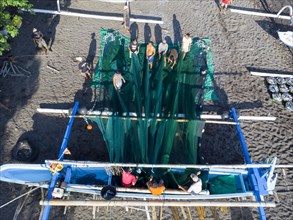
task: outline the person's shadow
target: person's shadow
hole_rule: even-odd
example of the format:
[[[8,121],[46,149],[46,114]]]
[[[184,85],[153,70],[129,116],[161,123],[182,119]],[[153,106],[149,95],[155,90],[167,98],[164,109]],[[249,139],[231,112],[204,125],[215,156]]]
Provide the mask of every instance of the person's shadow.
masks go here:
[[[55,40],[56,30],[56,28],[60,21],[60,15],[56,15],[52,21],[51,22],[48,29],[49,44],[48,47],[49,45],[49,50],[52,51],[52,47]]]
[[[83,88],[77,91],[74,98],[74,102],[78,101],[79,102],[79,106],[80,108],[84,107],[88,109],[88,110],[94,105],[91,103],[93,92],[91,86],[91,82],[89,80],[85,80],[83,84]]]
[[[94,68],[93,62],[96,55],[96,48],[97,46],[96,37],[95,33],[92,33],[91,35],[91,39],[92,39],[90,44],[88,54],[86,60],[86,61],[90,66],[92,71]]]
[[[181,26],[178,20],[177,19],[175,14],[173,14],[173,23],[174,39],[174,44],[181,43],[183,38],[182,35],[182,31]]]
[[[169,46],[173,45],[172,40],[170,36],[166,36],[165,39],[167,43]]]
[[[130,27],[130,35],[131,39],[137,39],[138,37],[138,26],[136,22],[135,22],[131,24]]]
[[[149,43],[151,39],[152,35],[150,26],[149,26],[147,22],[144,27],[144,37],[145,43]]]
[[[160,25],[158,24],[156,24],[154,29],[155,37],[156,44],[158,44],[162,42],[162,29]]]

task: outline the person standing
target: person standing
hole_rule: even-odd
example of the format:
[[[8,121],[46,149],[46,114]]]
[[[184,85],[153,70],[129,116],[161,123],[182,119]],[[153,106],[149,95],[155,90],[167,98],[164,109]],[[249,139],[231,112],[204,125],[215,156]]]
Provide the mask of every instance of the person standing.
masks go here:
[[[151,70],[153,66],[154,57],[156,53],[155,46],[154,48],[153,43],[154,42],[150,41],[147,46],[146,51],[146,58],[148,61],[148,63]]]
[[[166,65],[166,54],[168,51],[168,45],[166,41],[167,40],[163,40],[159,45],[158,49],[159,57],[160,60],[163,55],[164,61],[164,68]]]
[[[123,13],[123,19],[122,26],[125,28],[126,32],[130,32],[130,12],[129,5],[129,1],[126,1],[124,6]]]
[[[186,55],[186,53],[190,51],[192,41],[190,37],[190,34],[188,33],[186,33],[182,41],[182,49],[183,55],[182,59],[184,60],[184,59]]]
[[[123,83],[127,82],[126,81],[122,75],[121,71],[119,70],[117,70],[113,77],[112,81],[113,81],[114,88],[119,92],[121,91],[121,86],[122,88]]]
[[[90,78],[90,79],[92,78],[91,75],[90,71],[91,69],[90,65],[85,61],[84,62],[82,57],[77,57],[76,60],[79,61],[79,66],[78,64],[80,75],[86,78],[86,79]]]
[[[140,47],[136,39],[133,39],[128,48],[128,49],[130,53],[130,58],[132,58],[132,53],[138,54],[139,52]]]
[[[41,31],[39,31],[35,28],[33,28],[33,31],[32,38],[35,44],[35,46],[41,49],[43,48],[45,49],[45,53],[47,53],[48,49],[48,48],[47,44],[43,38],[43,35]]]
[[[231,3],[232,5],[232,0],[221,0],[220,5],[220,10],[222,13],[226,13],[227,9],[228,11],[228,7]]]

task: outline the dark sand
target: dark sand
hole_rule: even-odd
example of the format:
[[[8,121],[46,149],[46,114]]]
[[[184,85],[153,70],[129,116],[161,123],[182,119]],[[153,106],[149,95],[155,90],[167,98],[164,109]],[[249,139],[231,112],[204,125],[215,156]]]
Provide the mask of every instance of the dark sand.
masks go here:
[[[131,14],[142,16],[161,16],[165,25],[132,24],[133,32],[137,34],[141,42],[147,37],[146,31],[151,29],[151,39],[156,42],[162,37],[169,36],[172,42],[181,41],[181,33],[191,32],[192,37],[209,37],[212,41],[213,58],[215,69],[215,86],[219,101],[208,103],[203,107],[206,113],[220,113],[232,107],[238,109],[242,115],[277,116],[276,122],[245,122],[241,124],[251,157],[252,161],[261,161],[271,156],[278,156],[280,164],[293,164],[293,120],[292,113],[284,110],[283,106],[272,102],[267,90],[264,78],[249,75],[249,68],[260,70],[274,70],[278,72],[293,73],[293,51],[280,44],[277,38],[276,29],[289,30],[289,21],[228,13],[226,15],[220,14],[216,2],[212,0],[198,1],[187,0],[183,1],[165,0],[149,1],[137,0],[131,4]],[[124,31],[121,27],[121,22],[97,20],[73,17],[62,17],[40,14],[34,15],[25,15],[19,36],[12,41],[12,55],[17,59],[17,64],[32,72],[31,77],[14,77],[0,78],[0,102],[9,109],[0,107],[0,164],[15,163],[11,156],[11,151],[20,136],[27,135],[40,146],[40,155],[34,163],[41,163],[46,159],[56,159],[62,140],[68,119],[63,117],[36,113],[36,109],[40,107],[69,109],[77,99],[90,108],[94,97],[94,92],[90,87],[90,83],[78,75],[77,64],[72,60],[78,56],[94,56],[94,65],[97,61],[100,47],[99,28],[112,28]],[[239,163],[243,162],[242,154],[234,126],[207,125],[203,137],[204,155],[212,164]],[[105,146],[100,134],[85,132],[83,120],[76,120],[69,144],[72,154],[71,159],[107,161]],[[293,189],[293,170],[280,170],[276,170],[279,175],[276,188],[279,200],[276,208],[265,208],[268,219],[292,219]],[[97,11],[122,16],[122,4],[109,4],[86,0],[80,1],[67,0],[67,9],[76,9],[87,11]],[[283,6],[289,3],[293,4],[292,0],[268,1],[246,0],[244,1],[234,1],[235,6],[276,12]],[[140,211],[127,212],[122,208],[109,209],[101,208],[97,219],[146,219],[146,214]],[[64,217],[62,208],[54,208],[50,215],[51,219],[92,219],[92,208],[71,207]],[[35,50],[31,37],[31,32],[34,27],[38,28],[49,38],[54,39],[51,52],[47,54]],[[28,199],[18,219],[38,219],[40,194],[37,190]],[[0,205],[27,191],[26,187],[0,182]],[[229,212],[221,215],[221,219],[258,219],[257,209],[239,208],[231,208]],[[1,219],[12,219],[18,202],[15,202],[0,210]],[[55,1],[41,1],[36,3],[36,8],[56,9]],[[164,219],[170,219],[171,213],[170,209],[164,207]],[[59,73],[48,69],[47,64],[57,69]],[[208,208],[207,219],[212,219]],[[197,218],[194,207],[191,214]],[[96,39],[92,39],[92,33],[96,34]],[[94,130],[99,130],[95,125]]]

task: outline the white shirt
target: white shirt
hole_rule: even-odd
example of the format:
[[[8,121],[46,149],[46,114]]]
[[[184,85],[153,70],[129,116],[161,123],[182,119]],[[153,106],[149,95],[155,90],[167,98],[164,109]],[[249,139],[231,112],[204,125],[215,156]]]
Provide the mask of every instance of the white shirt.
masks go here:
[[[168,50],[168,44],[167,43],[163,44],[162,41],[159,45],[158,52],[160,53],[164,52],[165,55]]]
[[[201,192],[202,190],[202,180],[199,178],[197,182],[195,182],[189,187],[188,192],[189,193],[193,193],[197,194]]]
[[[182,51],[187,52],[189,52],[189,46],[191,45],[192,41],[190,37],[188,39],[185,37],[183,38]]]
[[[122,87],[123,81],[122,83],[122,78],[121,74],[115,74],[114,76],[116,79],[116,88],[119,89]]]

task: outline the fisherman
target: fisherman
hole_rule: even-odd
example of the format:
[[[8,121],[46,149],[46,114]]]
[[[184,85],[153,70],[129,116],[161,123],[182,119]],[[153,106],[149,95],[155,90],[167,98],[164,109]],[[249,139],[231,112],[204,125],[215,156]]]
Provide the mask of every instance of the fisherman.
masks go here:
[[[130,53],[130,58],[132,58],[132,53],[138,54],[139,52],[140,47],[137,41],[137,39],[133,39],[128,48],[128,49]]]
[[[221,0],[220,3],[220,12],[225,13],[226,13],[227,9],[228,11],[228,7],[231,3],[232,5],[232,0]]]
[[[164,185],[164,181],[162,179],[158,182],[152,178],[154,177],[152,175],[147,183],[147,186],[150,191],[153,195],[160,196],[165,190],[166,189]]]
[[[168,59],[168,63],[169,63],[173,64],[171,66],[171,68],[172,70],[177,63],[178,55],[178,53],[176,49],[171,49]]]
[[[126,32],[130,32],[130,14],[129,5],[129,1],[126,1],[124,6],[123,13],[123,18],[122,27],[124,27],[126,31]]]
[[[122,75],[122,74],[120,70],[117,70],[113,77],[112,82],[113,80],[114,89],[115,87],[116,91],[120,92],[121,90],[121,86],[122,88],[123,83],[127,82],[126,81]]]
[[[168,51],[168,43],[167,45],[166,40],[164,40],[159,44],[158,51],[159,55],[159,59],[161,59],[162,55],[164,58],[164,68],[166,65],[166,55]]]
[[[125,187],[130,187],[135,185],[137,181],[138,177],[134,176],[131,172],[131,169],[126,170],[128,171],[123,170],[122,175],[122,186]]]
[[[153,66],[154,57],[156,53],[155,46],[154,48],[153,43],[154,42],[150,41],[147,46],[146,51],[146,58],[148,61],[148,63],[151,70]]]
[[[79,63],[78,68],[79,66],[79,71],[81,76],[85,77],[87,80],[88,78],[92,79],[90,71],[91,69],[90,65],[85,61],[84,62],[82,57],[77,57],[76,59]]]
[[[43,48],[45,49],[45,53],[47,53],[48,49],[48,48],[47,44],[43,38],[43,35],[41,31],[39,31],[35,28],[33,28],[33,31],[32,38],[35,44],[35,46],[41,49]]]
[[[190,51],[192,41],[190,37],[190,34],[188,33],[186,33],[182,41],[182,46],[181,51],[182,49],[183,55],[182,59],[183,61],[186,55],[186,53]]]
[[[198,176],[202,173],[200,172],[201,171],[197,172],[197,174],[192,173],[190,176],[190,177],[193,181],[193,183],[188,189],[187,191],[184,187],[183,187],[179,185],[178,186],[179,188],[188,193],[193,194],[200,194],[198,193],[202,192],[202,181]]]

